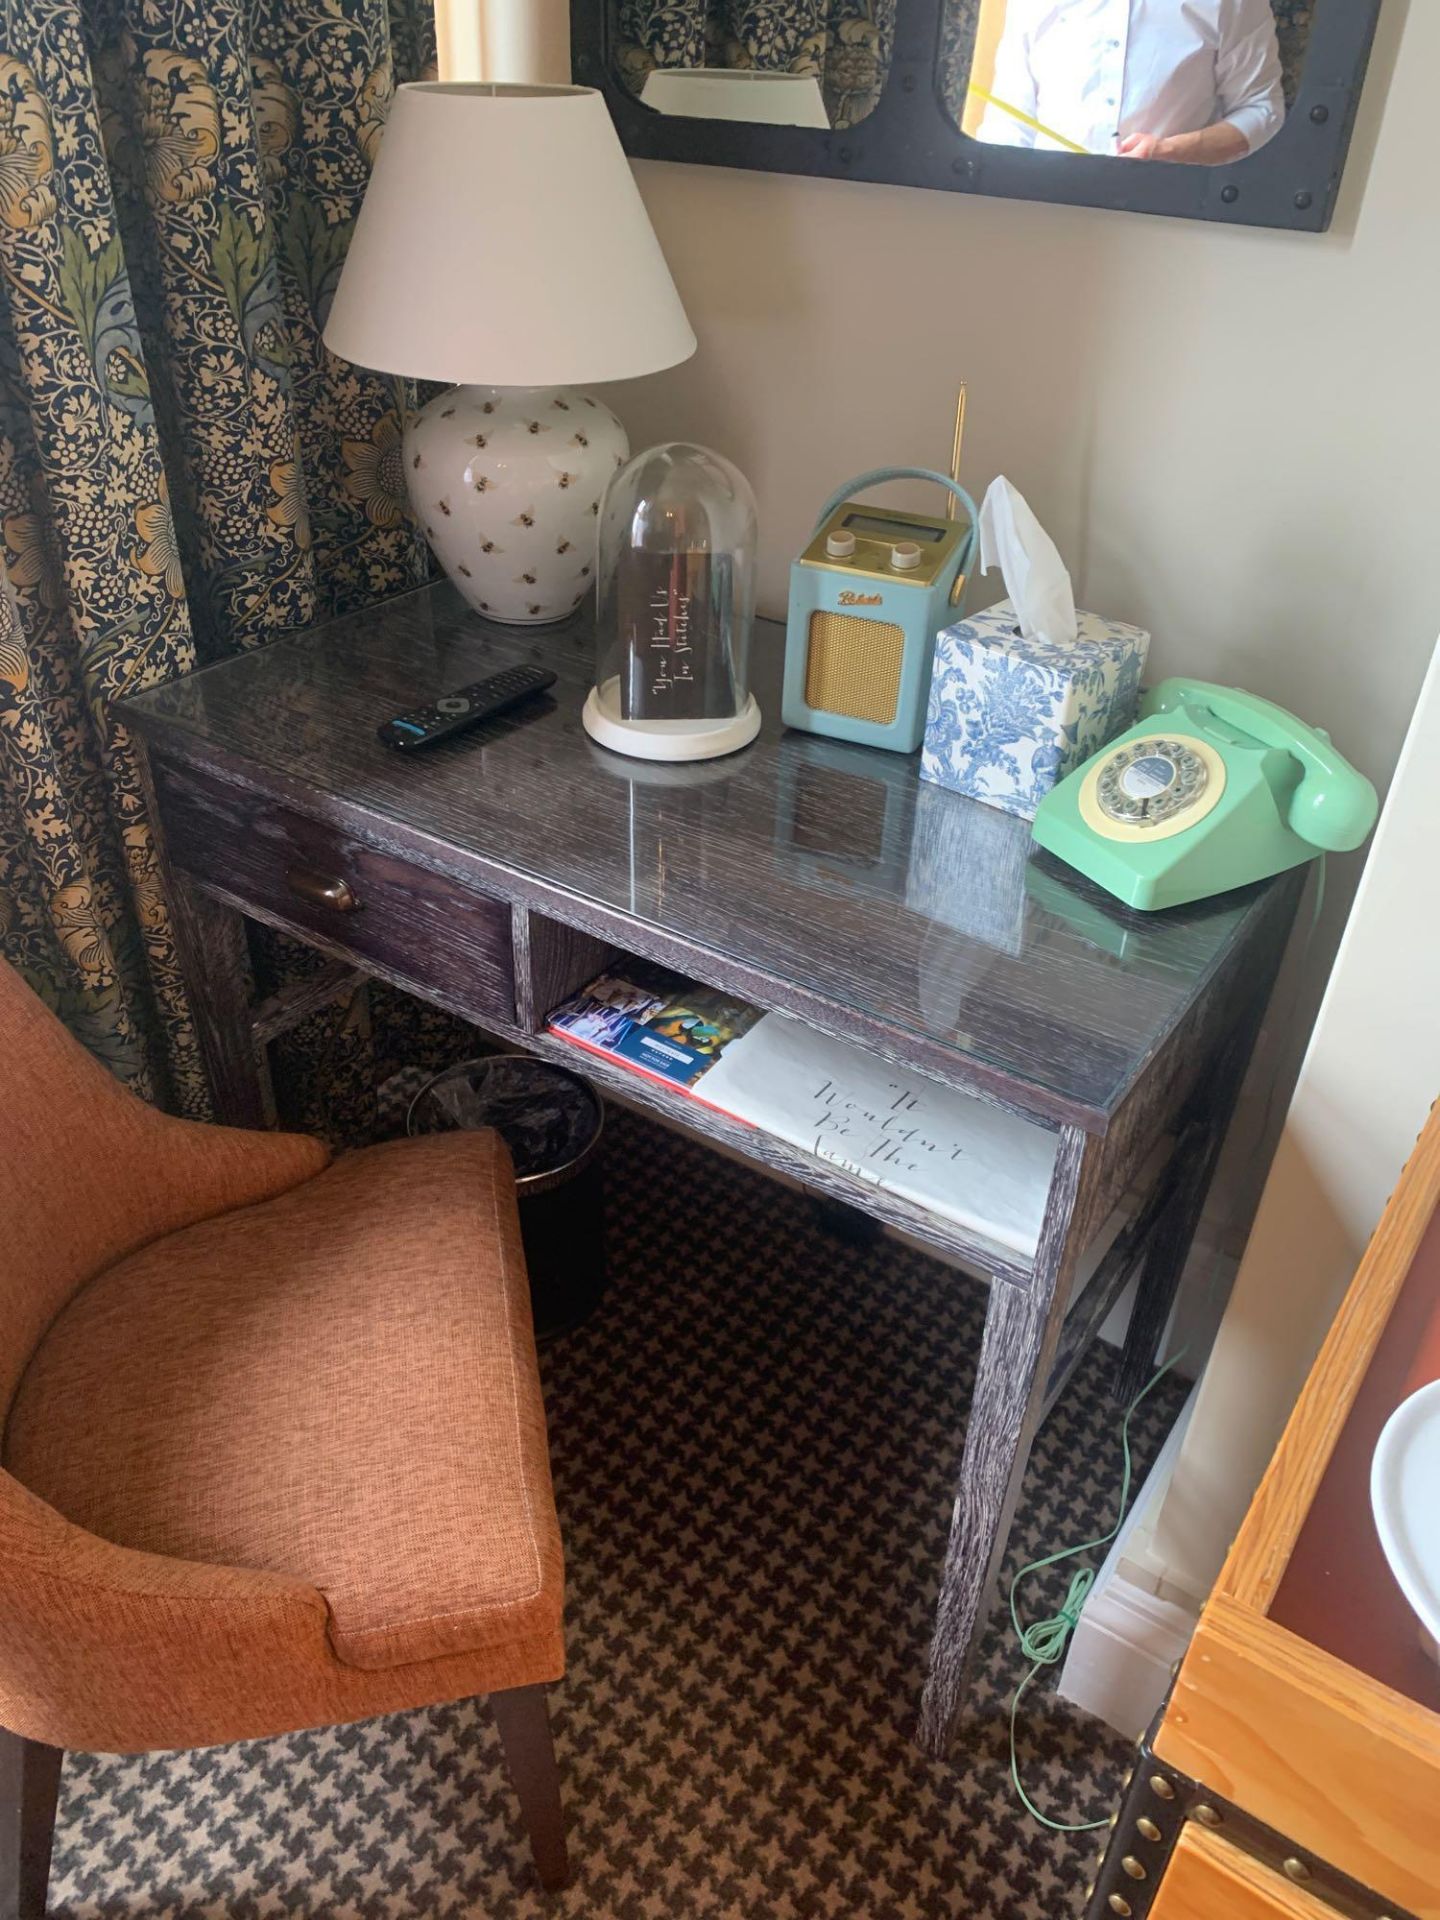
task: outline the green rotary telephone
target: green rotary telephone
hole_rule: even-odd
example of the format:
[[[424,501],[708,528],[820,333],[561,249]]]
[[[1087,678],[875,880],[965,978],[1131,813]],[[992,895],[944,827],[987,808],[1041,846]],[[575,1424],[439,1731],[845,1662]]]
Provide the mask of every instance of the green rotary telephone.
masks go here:
[[[1375,824],[1379,803],[1372,783],[1346,761],[1323,731],[1310,728],[1276,705],[1244,691],[1186,679],[1169,679],[1155,687],[1143,700],[1140,721],[1067,777],[1041,802],[1033,825],[1035,841],[1133,907],[1150,910],[1185,904],[1279,873],[1327,852],[1360,847]]]

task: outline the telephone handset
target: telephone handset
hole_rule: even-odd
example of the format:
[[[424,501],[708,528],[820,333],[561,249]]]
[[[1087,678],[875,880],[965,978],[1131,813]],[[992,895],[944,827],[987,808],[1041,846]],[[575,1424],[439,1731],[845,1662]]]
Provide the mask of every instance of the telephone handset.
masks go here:
[[[1270,747],[1293,755],[1301,764],[1304,776],[1290,797],[1285,819],[1292,830],[1318,850],[1340,852],[1360,847],[1374,825],[1378,804],[1374,786],[1341,755],[1325,732],[1310,727],[1274,703],[1244,691],[1180,678],[1162,682],[1142,704],[1142,716],[1153,717],[1188,705],[1208,711],[1217,722],[1226,723]]]
[[[1033,825],[1035,840],[1133,906],[1150,909],[1190,902],[1283,871],[1323,852],[1358,848],[1374,825],[1379,804],[1372,784],[1346,761],[1327,737],[1274,704],[1246,692],[1186,678],[1159,683],[1143,700],[1140,721],[1059,784],[1042,802]]]

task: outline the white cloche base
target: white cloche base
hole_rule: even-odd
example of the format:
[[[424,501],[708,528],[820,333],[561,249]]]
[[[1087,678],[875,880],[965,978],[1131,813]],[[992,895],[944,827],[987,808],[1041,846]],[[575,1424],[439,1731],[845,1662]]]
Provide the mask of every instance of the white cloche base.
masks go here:
[[[576,609],[594,584],[597,521],[604,488],[630,452],[624,427],[604,403],[573,389],[459,386],[442,393],[409,419],[403,445],[405,475],[413,510],[439,562],[472,607],[490,619],[514,624],[545,624],[564,619]]]
[[[752,694],[737,716],[713,720],[627,721],[617,717],[618,695],[606,702],[597,688],[590,689],[581,715],[585,731],[602,746],[626,756],[647,760],[677,762],[716,758],[739,750],[755,739],[761,724],[761,712]],[[607,693],[617,685],[613,681],[605,683]]]

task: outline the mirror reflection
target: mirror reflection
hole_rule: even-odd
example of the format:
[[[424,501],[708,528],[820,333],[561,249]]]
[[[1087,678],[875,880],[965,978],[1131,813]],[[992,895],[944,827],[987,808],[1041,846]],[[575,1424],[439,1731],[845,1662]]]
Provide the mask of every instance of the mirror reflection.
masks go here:
[[[881,95],[892,57],[896,0],[611,0],[618,77],[645,105],[667,115],[838,130],[855,126],[871,114]]]
[[[1297,82],[1313,13],[1312,0],[956,0],[950,26],[948,98],[961,129],[984,144],[1195,165],[1229,165],[1259,151],[1281,131]]]

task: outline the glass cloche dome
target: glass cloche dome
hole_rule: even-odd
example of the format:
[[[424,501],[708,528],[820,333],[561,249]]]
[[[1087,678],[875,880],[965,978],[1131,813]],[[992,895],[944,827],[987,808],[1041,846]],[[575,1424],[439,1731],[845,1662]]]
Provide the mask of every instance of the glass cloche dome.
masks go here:
[[[613,475],[601,504],[598,535],[597,678],[584,709],[584,727],[601,745],[645,759],[690,760],[724,755],[748,744],[760,727],[760,712],[749,690],[749,658],[754,609],[757,518],[754,496],[744,476],[721,455],[696,445],[672,441],[638,454]]]

